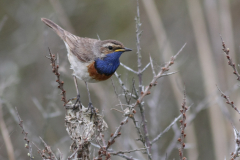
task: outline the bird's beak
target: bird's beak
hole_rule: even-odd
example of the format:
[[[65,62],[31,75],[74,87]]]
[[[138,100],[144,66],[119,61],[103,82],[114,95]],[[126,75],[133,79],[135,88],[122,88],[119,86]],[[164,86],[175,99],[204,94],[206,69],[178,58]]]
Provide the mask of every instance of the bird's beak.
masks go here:
[[[118,49],[114,51],[116,52],[123,52],[132,51],[132,49],[126,48],[121,48],[123,49]]]
[[[132,51],[132,49],[126,48],[124,48],[125,52],[130,51]]]

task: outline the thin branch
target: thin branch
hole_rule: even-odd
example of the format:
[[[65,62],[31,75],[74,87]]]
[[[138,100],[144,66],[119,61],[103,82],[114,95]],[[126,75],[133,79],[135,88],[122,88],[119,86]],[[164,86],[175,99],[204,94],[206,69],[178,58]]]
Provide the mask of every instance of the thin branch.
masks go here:
[[[240,135],[238,131],[235,127],[235,126],[232,125],[234,133],[236,145],[235,143],[235,150],[232,154],[231,152],[231,159],[229,160],[233,160],[237,158],[238,156],[239,158],[240,144]]]
[[[150,54],[149,53],[151,67],[152,69],[153,75],[155,78],[156,74],[156,73],[154,69],[153,62]]]
[[[29,149],[28,150],[28,153],[30,160],[33,160],[34,156],[33,158],[32,149],[32,147],[30,143],[30,140],[28,138],[28,134],[24,129],[23,125],[23,121],[20,116],[18,112],[17,107],[15,107],[16,112],[19,122],[19,126],[20,126],[22,130],[22,134],[24,135],[24,140],[26,141],[25,148]]]
[[[174,71],[176,72],[165,73],[167,74],[162,74],[160,78],[166,76],[172,75],[176,73],[178,73],[178,71]]]
[[[175,56],[172,56],[170,61],[163,67],[162,67],[160,71],[157,75],[158,76],[153,77],[153,78],[149,85],[147,86],[146,87],[144,91],[143,91],[141,95],[138,99],[136,103],[133,105],[136,106],[141,103],[143,99],[145,96],[150,94],[150,89],[157,84],[156,82],[165,72],[169,70],[170,66],[173,65],[176,58],[180,53],[186,45],[186,43],[185,43]]]
[[[122,76],[120,75],[116,72],[114,73],[120,84],[124,92],[125,94],[125,92],[129,92],[129,90],[128,90],[123,82],[120,77]]]
[[[141,73],[142,73],[151,65],[150,62],[142,69]]]
[[[135,94],[135,98],[138,99],[139,97],[138,92],[136,88],[135,83],[133,83],[133,89]]]
[[[129,117],[132,119],[138,134],[139,135],[139,139],[136,140],[140,140],[144,145],[145,143],[145,141],[143,135],[139,126],[134,116],[131,116],[133,117]]]
[[[127,89],[125,85],[121,79],[121,75],[118,75],[116,71],[115,73],[114,73],[120,84],[123,90],[126,102],[128,102],[128,98],[127,95],[129,94],[129,90]]]
[[[228,104],[235,110],[240,114],[240,111],[235,107],[234,102],[230,100],[230,98],[223,93],[218,86],[217,87],[220,92],[222,97],[226,100],[226,104]]]
[[[109,152],[110,154],[115,155],[121,154],[134,152],[138,151],[147,150],[147,148],[141,148],[132,150],[123,151],[113,152]]]
[[[106,156],[106,160],[110,160],[111,156],[109,152],[107,151],[109,151],[109,147],[113,144],[115,143],[115,139],[121,135],[121,132],[120,132],[123,125],[127,123],[128,121],[128,117],[126,117],[121,121],[120,125],[119,125],[113,135],[112,133],[111,136],[109,140],[108,141],[107,145],[102,147],[102,145],[101,147],[99,143],[99,146],[100,148],[98,152],[98,156],[95,158],[93,159],[96,160],[102,160],[101,156],[102,158],[102,156]]]
[[[61,81],[60,77],[60,73],[58,71],[59,67],[58,63],[56,66],[56,63],[55,63],[57,59],[55,55],[51,53],[51,51],[48,47],[49,51],[49,56],[51,57],[47,57],[46,55],[46,58],[50,59],[52,68],[52,72],[56,75],[57,79],[56,82],[58,83],[58,87],[61,91],[61,95],[62,95],[61,101],[65,102],[64,103],[64,107],[68,102],[66,98],[66,92],[63,87],[64,83],[65,82]]]
[[[222,38],[223,37],[219,36],[221,37],[223,49],[222,49],[226,55],[226,56],[228,60],[228,65],[230,65],[233,69],[233,75],[234,73],[237,77],[237,80],[240,81],[240,75],[237,70],[236,67],[235,62],[234,64],[231,58],[229,53],[230,51],[230,49],[226,47],[225,43]]]
[[[137,74],[139,73],[136,71],[135,71],[129,67],[120,62],[120,65],[129,71],[134,73]]]
[[[134,87],[133,86],[135,85],[135,81],[133,77],[132,82],[133,82],[132,86],[132,89],[129,100],[127,102],[128,106],[130,104],[131,100],[131,99],[133,96]]]
[[[138,86],[139,93],[138,91],[139,97],[142,93],[143,88],[142,85],[143,84],[142,77],[142,57],[141,53],[140,38],[142,31],[140,29],[141,26],[140,17],[139,0],[137,0],[137,15],[135,19],[136,23],[136,39],[137,53],[136,53],[138,58],[137,63],[138,61],[138,74],[137,72],[139,83],[139,88]],[[147,125],[146,126],[147,121],[145,116],[145,112],[144,105],[140,103],[138,103],[142,120],[142,125],[144,138],[145,144],[144,144],[147,148],[148,159],[149,158],[151,160],[152,158],[151,152],[151,148],[149,140],[149,135]]]
[[[182,114],[181,114],[173,120],[162,132],[158,134],[156,138],[155,138],[149,143],[153,144],[154,143],[162,137],[162,135],[169,131],[174,124],[176,124],[176,123],[182,116]],[[190,107],[189,105],[188,111],[190,109],[192,105]]]
[[[76,149],[75,150],[68,158],[68,160],[71,160],[81,148],[79,147]]]
[[[38,152],[41,156],[44,160],[46,156],[44,154],[40,148],[33,142],[31,143],[36,147]]]
[[[142,61],[141,63],[142,58],[141,53],[140,38],[142,31],[140,29],[141,25],[140,18],[139,0],[137,0],[137,16],[135,17],[136,25],[136,40],[137,52],[136,52],[138,59],[137,64],[138,62],[138,72],[136,74],[138,75],[139,81],[139,93],[140,91],[139,95],[141,93],[142,89]]]
[[[167,126],[161,133],[157,135],[157,137],[153,139],[150,143],[153,144],[154,143],[162,137],[162,135],[169,131],[174,124],[180,119],[182,115],[181,114],[173,120],[170,125]]]
[[[44,140],[40,137],[39,136],[40,139],[43,143],[45,147],[45,151],[47,152],[44,152],[44,153],[48,152],[46,153],[51,157],[48,157],[52,160],[53,159],[58,160],[54,153],[52,151],[50,147],[51,146],[48,146]]]
[[[120,132],[123,125],[127,123],[128,121],[128,117],[125,117],[123,121],[121,121],[120,125],[118,127],[115,132],[111,137],[108,142],[107,146],[106,147],[106,151],[114,142],[115,144],[115,139],[121,135],[121,132]]]
[[[126,159],[127,160],[139,160],[135,158],[134,158],[130,156],[130,157],[124,154],[120,154],[120,153],[114,156],[118,156]],[[91,145],[95,147],[101,149],[99,148],[103,148],[99,145],[95,144],[91,142]],[[111,149],[106,150],[110,153],[116,152]],[[95,160],[99,159],[101,158],[97,157],[95,158],[93,159]]]
[[[115,94],[120,104],[122,110],[123,110],[122,103],[116,90],[116,88],[112,78],[111,79],[112,85],[114,89]]]
[[[62,160],[63,159],[63,155],[58,147],[59,156],[59,160]]]
[[[179,129],[178,128],[177,124],[175,123],[172,127],[172,128],[174,132],[174,136],[171,141],[169,145],[166,150],[166,154],[171,155],[172,151],[176,148],[176,145],[178,141],[177,141],[181,133]],[[166,158],[165,160],[167,160]]]
[[[184,140],[186,136],[185,132],[186,124],[186,112],[188,109],[188,107],[186,105],[186,92],[184,87],[184,96],[182,105],[180,111],[182,115],[182,119],[178,122],[180,122],[181,135],[179,139],[177,140],[179,141],[181,145],[179,149],[179,154],[180,160],[186,160],[186,157],[183,156],[184,151],[183,153],[183,151],[185,147],[185,145]]]
[[[138,160],[138,159],[131,157],[128,156],[124,154],[118,154],[116,155],[126,159],[127,160]]]
[[[53,112],[45,111],[43,107],[40,103],[38,99],[34,97],[32,97],[32,100],[36,107],[42,114],[45,119],[48,118],[53,118],[61,115],[62,114],[59,108],[60,107],[55,106],[57,105],[52,105],[52,106],[55,111]],[[49,107],[51,107],[50,105]]]

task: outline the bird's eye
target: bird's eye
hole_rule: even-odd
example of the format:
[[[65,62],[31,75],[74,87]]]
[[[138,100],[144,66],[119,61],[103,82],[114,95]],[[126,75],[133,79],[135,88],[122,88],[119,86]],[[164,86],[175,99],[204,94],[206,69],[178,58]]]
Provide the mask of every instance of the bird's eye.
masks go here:
[[[108,46],[108,49],[111,50],[114,48],[112,46]]]

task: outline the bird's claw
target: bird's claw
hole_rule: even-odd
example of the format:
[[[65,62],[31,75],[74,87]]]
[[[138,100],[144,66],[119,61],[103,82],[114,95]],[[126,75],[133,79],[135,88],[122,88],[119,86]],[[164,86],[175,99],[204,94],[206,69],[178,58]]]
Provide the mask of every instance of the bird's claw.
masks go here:
[[[81,103],[80,98],[80,94],[78,94],[76,98],[76,101],[74,105],[73,106],[73,110],[79,109],[78,108],[76,105],[79,101],[79,106]]]
[[[89,103],[89,105],[87,111],[90,109],[91,109],[90,120],[91,120],[93,115],[96,115],[96,111],[92,104],[93,103]]]

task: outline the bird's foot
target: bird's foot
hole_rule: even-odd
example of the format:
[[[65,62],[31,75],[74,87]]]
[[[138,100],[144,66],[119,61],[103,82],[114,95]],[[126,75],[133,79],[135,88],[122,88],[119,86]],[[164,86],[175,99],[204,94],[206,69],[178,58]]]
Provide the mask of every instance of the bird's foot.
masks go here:
[[[91,102],[89,102],[89,105],[87,111],[90,109],[91,110],[90,119],[91,120],[93,115],[96,115],[96,111]]]
[[[73,110],[74,110],[78,109],[77,104],[78,102],[80,107],[81,106],[80,95],[79,93],[76,98],[76,101],[74,105],[73,106]]]

